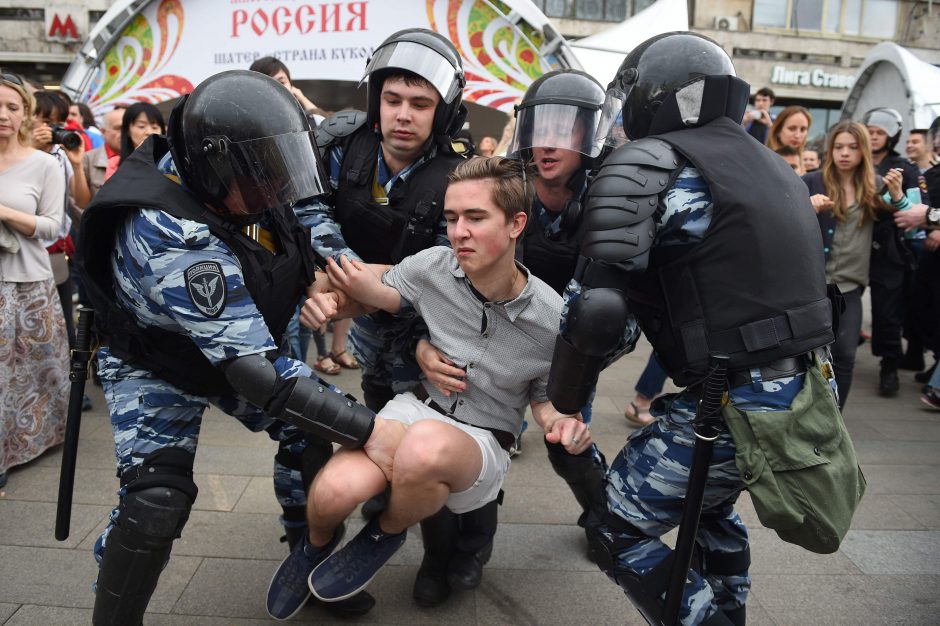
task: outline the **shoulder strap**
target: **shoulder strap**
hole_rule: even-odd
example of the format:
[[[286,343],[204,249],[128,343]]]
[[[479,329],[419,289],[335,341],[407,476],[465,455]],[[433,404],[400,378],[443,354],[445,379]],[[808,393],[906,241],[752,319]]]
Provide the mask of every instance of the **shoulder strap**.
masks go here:
[[[322,156],[325,157],[329,149],[335,144],[342,141],[354,133],[366,123],[367,116],[365,112],[356,110],[348,110],[336,113],[325,119],[317,128],[315,132],[316,141]]]

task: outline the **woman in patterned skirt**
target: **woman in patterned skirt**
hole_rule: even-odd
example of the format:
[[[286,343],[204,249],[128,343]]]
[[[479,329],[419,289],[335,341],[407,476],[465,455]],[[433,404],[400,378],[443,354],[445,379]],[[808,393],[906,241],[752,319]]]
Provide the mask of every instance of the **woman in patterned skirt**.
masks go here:
[[[68,344],[61,304],[56,291],[48,254],[39,240],[56,238],[63,218],[63,199],[66,193],[65,180],[54,157],[29,146],[34,98],[25,90],[21,77],[0,70],[0,487],[6,482],[8,468],[28,462],[63,440],[68,397]]]

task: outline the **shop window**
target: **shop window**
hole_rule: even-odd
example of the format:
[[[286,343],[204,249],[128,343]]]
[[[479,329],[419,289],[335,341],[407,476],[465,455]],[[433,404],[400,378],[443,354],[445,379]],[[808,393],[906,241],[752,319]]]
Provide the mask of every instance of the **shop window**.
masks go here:
[[[898,0],[755,0],[753,18],[755,28],[791,30],[795,32],[821,32],[837,35],[858,36],[882,39],[893,39],[896,33],[898,8]]]
[[[564,18],[585,20],[618,22],[623,20],[653,3],[656,0],[532,0],[549,18]]]

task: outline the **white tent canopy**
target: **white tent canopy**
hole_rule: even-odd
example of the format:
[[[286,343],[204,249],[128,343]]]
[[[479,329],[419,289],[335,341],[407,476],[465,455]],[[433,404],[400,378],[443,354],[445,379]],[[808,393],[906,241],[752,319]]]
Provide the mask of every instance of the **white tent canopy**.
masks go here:
[[[878,107],[889,107],[898,111],[903,118],[904,130],[899,144],[902,150],[909,130],[916,128],[927,128],[940,113],[940,68],[923,61],[906,49],[888,41],[874,47],[860,68],[854,85],[843,106],[842,119],[860,120],[868,110]]]
[[[626,54],[638,45],[653,36],[668,32],[688,30],[689,26],[687,0],[658,0],[647,8],[615,26],[590,36],[569,43],[584,69],[605,86],[613,79]]]

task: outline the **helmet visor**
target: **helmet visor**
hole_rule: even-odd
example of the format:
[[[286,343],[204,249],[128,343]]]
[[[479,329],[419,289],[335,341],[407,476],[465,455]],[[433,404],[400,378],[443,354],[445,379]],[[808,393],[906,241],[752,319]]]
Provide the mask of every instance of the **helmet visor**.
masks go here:
[[[888,112],[881,110],[874,110],[868,114],[865,123],[868,126],[874,126],[883,129],[889,137],[893,137],[901,131],[901,126],[896,116]]]
[[[595,143],[593,147],[595,154],[599,154],[607,146],[615,148],[626,142],[623,125],[623,110],[628,94],[618,87],[612,87],[608,89],[606,99],[600,110],[598,125],[595,135]]]
[[[570,150],[592,157],[598,155],[594,148],[596,131],[601,111],[571,104],[549,103],[518,108],[515,131],[507,152],[509,156],[517,156],[521,151],[536,148],[553,148]]]
[[[318,151],[312,131],[289,133],[245,141],[222,144],[223,156],[209,160],[223,184],[225,196],[221,201],[233,215],[260,215],[267,210],[279,207],[292,207],[303,200],[322,194],[325,189]]]
[[[368,62],[361,84],[375,71],[395,68],[413,72],[427,81],[436,89],[445,103],[450,104],[461,91],[463,87],[460,70],[432,48],[415,42],[401,41],[384,46],[376,50]]]

